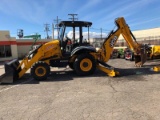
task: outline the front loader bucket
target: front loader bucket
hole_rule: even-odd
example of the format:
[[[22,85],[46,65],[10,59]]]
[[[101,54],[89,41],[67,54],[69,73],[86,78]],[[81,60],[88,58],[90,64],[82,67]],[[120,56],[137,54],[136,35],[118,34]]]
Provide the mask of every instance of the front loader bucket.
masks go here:
[[[15,59],[9,62],[5,63],[4,68],[5,66],[5,73],[1,76],[0,81],[0,83],[13,83],[13,81],[17,80],[19,77],[19,75],[18,75],[21,70],[21,68],[17,69],[19,65],[19,63],[18,59]]]
[[[141,53],[138,55],[133,56],[135,57],[135,66],[138,67],[142,67],[145,62],[146,62],[147,58],[147,51],[145,50],[141,50]]]

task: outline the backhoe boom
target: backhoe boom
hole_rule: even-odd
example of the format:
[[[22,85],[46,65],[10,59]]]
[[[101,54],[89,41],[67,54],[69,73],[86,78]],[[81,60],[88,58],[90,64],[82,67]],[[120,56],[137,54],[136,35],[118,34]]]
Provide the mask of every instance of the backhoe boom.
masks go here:
[[[144,63],[146,60],[146,50],[144,45],[138,43],[135,38],[131,31],[130,31],[129,27],[126,23],[124,18],[122,17],[115,19],[115,23],[117,27],[118,28],[114,31],[112,30],[109,34],[107,38],[105,40],[100,50],[99,51],[101,58],[100,56],[100,61],[102,61],[107,62],[110,58],[110,56],[117,41],[120,35],[122,35],[127,44],[128,44],[129,48],[133,50],[135,55],[135,65],[139,67],[141,67]]]

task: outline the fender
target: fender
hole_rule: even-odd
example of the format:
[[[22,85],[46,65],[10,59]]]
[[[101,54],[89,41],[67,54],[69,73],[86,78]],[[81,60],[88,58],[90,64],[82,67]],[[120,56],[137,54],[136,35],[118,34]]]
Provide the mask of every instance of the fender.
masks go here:
[[[71,57],[72,56],[75,54],[77,54],[89,52],[96,52],[96,49],[92,46],[80,46],[78,47],[77,47],[74,49],[73,50],[71,53]]]

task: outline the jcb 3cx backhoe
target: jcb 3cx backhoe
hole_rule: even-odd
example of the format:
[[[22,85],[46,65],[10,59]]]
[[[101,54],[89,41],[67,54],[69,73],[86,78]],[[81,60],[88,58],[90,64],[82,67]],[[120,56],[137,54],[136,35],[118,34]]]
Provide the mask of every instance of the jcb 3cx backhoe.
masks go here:
[[[115,23],[117,27],[117,29],[116,30],[112,30],[108,35],[100,49],[98,51],[92,46],[88,43],[87,42],[83,42],[83,28],[88,28],[88,36],[89,34],[89,28],[92,24],[91,22],[79,21],[61,21],[59,24],[60,29],[59,32],[59,39],[51,41],[41,45],[36,49],[34,50],[24,58],[20,63],[18,59],[12,60],[12,61],[5,64],[5,75],[1,81],[3,83],[12,83],[13,81],[18,79],[22,77],[26,72],[29,68],[33,78],[37,80],[42,80],[46,79],[49,75],[50,71],[50,67],[64,67],[68,65],[79,75],[82,76],[92,74],[95,70],[97,68],[103,71],[109,75],[107,76],[115,76],[119,74],[119,72],[115,71],[112,67],[106,64],[106,63],[110,58],[111,53],[120,35],[121,34],[124,38],[128,44],[130,48],[134,50],[135,56],[135,64],[137,67],[141,67],[144,63],[146,60],[146,50],[147,50],[146,46],[141,44],[137,43],[135,38],[130,30],[123,17],[122,17],[115,19]],[[71,40],[67,37],[65,38],[66,40],[64,41],[65,31],[67,27],[71,27],[73,31],[73,37]],[[75,33],[77,33],[77,27],[79,30],[79,40],[75,40]],[[69,42],[70,41],[70,44],[66,44]],[[31,54],[33,56],[30,58]]]

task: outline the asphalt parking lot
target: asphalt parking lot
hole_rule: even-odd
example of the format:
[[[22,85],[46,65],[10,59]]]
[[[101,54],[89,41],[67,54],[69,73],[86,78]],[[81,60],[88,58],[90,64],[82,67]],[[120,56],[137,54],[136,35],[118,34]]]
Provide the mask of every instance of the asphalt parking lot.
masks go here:
[[[134,62],[127,61],[123,59],[111,59],[107,64],[114,66],[116,70],[120,71],[120,76],[116,77],[109,77],[104,73],[98,70],[92,75],[85,77],[81,77],[76,75],[72,70],[68,68],[58,69],[54,69],[46,81],[40,81],[33,80],[29,73],[26,73],[24,77],[12,84],[0,84],[0,120],[160,120],[160,113],[159,115],[160,107],[160,72],[153,72],[150,68],[155,65],[160,64],[160,60],[148,61],[145,63],[143,68],[134,68]],[[3,68],[1,65],[0,71],[3,72]]]

